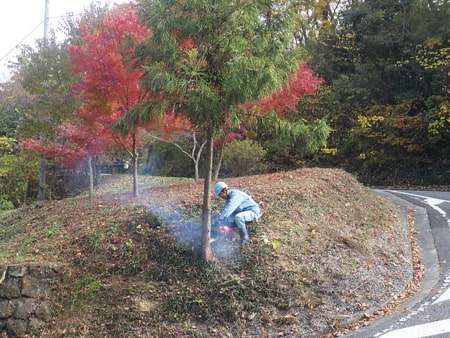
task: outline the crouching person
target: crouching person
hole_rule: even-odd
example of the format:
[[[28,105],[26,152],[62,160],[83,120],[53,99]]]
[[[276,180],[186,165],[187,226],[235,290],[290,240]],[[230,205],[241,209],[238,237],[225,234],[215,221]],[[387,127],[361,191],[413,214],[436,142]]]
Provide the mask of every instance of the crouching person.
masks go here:
[[[226,221],[229,224],[235,224],[239,231],[241,243],[246,245],[249,241],[249,237],[246,226],[246,222],[257,221],[261,215],[260,206],[245,192],[235,189],[230,189],[226,183],[222,182],[217,182],[214,187],[215,194],[225,200],[226,204],[218,220]]]

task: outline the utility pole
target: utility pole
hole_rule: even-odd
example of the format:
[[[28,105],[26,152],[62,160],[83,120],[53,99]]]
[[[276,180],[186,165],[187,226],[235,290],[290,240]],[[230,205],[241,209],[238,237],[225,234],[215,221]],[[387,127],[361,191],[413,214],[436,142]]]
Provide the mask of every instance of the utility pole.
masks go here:
[[[44,41],[46,41],[48,37],[49,27],[49,1],[51,0],[45,0],[45,5],[44,22]]]
[[[38,197],[37,195],[38,200],[45,200],[46,190],[46,160],[44,155],[42,154],[39,162],[38,173]],[[49,0],[45,0],[44,26],[44,44],[46,47],[48,38],[49,24],[49,14],[48,16],[49,8]]]

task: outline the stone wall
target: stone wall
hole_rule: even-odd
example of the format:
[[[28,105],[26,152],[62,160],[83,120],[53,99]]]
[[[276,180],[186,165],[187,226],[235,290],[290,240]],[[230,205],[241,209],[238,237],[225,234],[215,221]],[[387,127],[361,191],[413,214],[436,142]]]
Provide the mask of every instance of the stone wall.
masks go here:
[[[24,265],[12,265],[4,266],[0,265],[0,337],[19,337],[39,332],[40,327],[52,317],[53,305],[52,307],[51,298],[60,283],[62,275],[62,268],[56,265]]]

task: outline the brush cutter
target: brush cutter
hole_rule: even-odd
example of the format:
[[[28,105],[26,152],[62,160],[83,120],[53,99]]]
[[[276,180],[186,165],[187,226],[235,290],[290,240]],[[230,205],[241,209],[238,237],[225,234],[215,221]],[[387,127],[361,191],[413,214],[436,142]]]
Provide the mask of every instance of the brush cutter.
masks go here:
[[[235,224],[223,224],[215,225],[213,224],[211,231],[211,243],[220,239],[231,240],[234,234],[234,233],[239,230]]]

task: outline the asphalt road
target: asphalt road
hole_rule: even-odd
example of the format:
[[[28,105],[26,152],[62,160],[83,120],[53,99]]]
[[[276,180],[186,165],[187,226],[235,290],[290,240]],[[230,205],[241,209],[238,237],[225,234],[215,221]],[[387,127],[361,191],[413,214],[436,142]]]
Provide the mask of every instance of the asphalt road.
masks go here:
[[[406,210],[410,208],[415,209],[415,226],[418,233],[417,238],[420,249],[420,255],[425,268],[424,277],[420,289],[417,294],[403,304],[396,313],[379,320],[368,326],[343,336],[347,338],[417,338],[422,337],[443,338],[450,337],[450,192],[391,190],[375,190],[380,194],[400,205]]]

